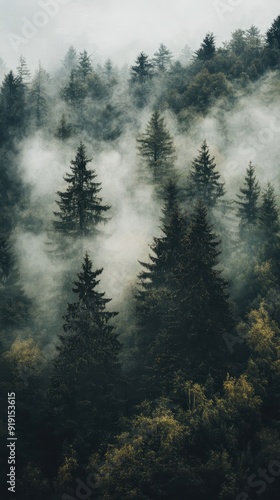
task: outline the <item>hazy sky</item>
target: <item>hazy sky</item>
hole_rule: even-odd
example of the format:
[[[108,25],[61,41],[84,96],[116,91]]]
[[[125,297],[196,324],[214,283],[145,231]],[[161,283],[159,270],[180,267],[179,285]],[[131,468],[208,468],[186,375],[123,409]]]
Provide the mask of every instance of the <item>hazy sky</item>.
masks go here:
[[[34,68],[39,58],[47,68],[60,59],[71,43],[79,50],[85,48],[97,57],[104,59],[110,56],[120,63],[131,63],[141,49],[152,55],[161,41],[167,45],[178,55],[183,47],[187,44],[196,49],[207,31],[214,31],[218,44],[229,38],[231,32],[239,27],[245,29],[254,24],[260,27],[264,33],[273,20],[280,12],[279,0],[108,0],[0,0],[1,10],[0,22],[1,26],[0,55],[9,67],[15,66],[21,53],[26,57],[30,66]]]

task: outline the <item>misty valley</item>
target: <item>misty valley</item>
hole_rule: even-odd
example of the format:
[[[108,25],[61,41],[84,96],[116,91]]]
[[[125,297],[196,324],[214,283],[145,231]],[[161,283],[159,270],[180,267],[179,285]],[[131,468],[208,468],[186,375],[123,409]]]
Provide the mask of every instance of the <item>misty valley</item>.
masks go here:
[[[45,70],[43,56],[36,71],[30,71],[26,57],[20,56],[17,69],[11,70],[8,61],[0,60],[0,325],[1,443],[0,483],[1,497],[22,500],[66,500],[95,498],[107,500],[219,500],[280,499],[280,51],[280,15],[261,33],[257,26],[235,30],[228,41],[218,47],[215,34],[208,32],[195,52],[186,45],[176,58],[163,42],[151,56],[141,51],[129,65],[116,65],[111,58],[100,64],[88,50],[79,51],[71,45],[63,60],[56,60],[51,72]]]

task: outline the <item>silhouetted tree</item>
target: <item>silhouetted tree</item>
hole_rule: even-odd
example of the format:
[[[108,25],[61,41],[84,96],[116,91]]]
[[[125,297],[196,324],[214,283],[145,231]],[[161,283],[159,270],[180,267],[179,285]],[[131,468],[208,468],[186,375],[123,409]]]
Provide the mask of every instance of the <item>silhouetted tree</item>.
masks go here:
[[[164,119],[157,110],[155,111],[152,116],[145,133],[139,136],[137,140],[139,145],[138,148],[140,155],[146,160],[148,165],[152,171],[156,181],[164,183],[172,171],[173,163],[174,165],[175,150],[172,137],[167,129]]]
[[[220,174],[216,168],[215,158],[210,156],[209,148],[205,140],[202,144],[198,157],[193,160],[189,178],[189,184],[187,188],[187,193],[190,199],[193,201],[200,199],[208,208],[212,208],[216,205],[218,200],[225,194],[224,183],[220,182]]]
[[[280,14],[273,22],[273,23],[269,30],[267,31],[266,36],[266,42],[269,48],[276,48],[280,49]]]
[[[80,142],[75,159],[71,161],[71,174],[67,173],[64,179],[68,184],[68,189],[64,192],[58,192],[60,199],[57,203],[60,210],[59,212],[54,212],[56,219],[53,223],[55,232],[70,236],[84,236],[95,233],[97,225],[108,220],[104,215],[110,208],[108,205],[102,205],[102,198],[98,197],[98,194],[101,190],[101,184],[94,181],[97,176],[95,172],[87,169],[87,164],[92,161],[86,157],[86,149],[83,143]]]
[[[213,58],[216,52],[215,39],[213,33],[208,33],[205,37],[199,49],[195,53],[198,59],[204,61],[205,61],[209,60]]]
[[[64,333],[59,336],[58,356],[55,361],[51,381],[51,387],[49,393],[49,399],[57,433],[62,441],[67,440],[78,452],[80,458],[88,457],[97,445],[104,441],[109,433],[113,431],[113,425],[119,414],[117,391],[120,381],[120,365],[118,360],[120,345],[115,329],[109,322],[118,314],[107,310],[107,306],[111,299],[105,299],[104,294],[98,291],[99,279],[103,269],[92,271],[92,263],[87,253],[73,291],[76,295],[77,301],[68,305],[67,312],[65,316]]]
[[[240,201],[235,202],[239,205],[238,214],[240,221],[241,226],[251,225],[255,225],[258,219],[258,215],[259,211],[258,203],[260,194],[260,188],[255,175],[255,169],[252,163],[250,162],[246,175],[244,182],[244,187],[240,189],[241,194],[237,195]]]
[[[172,57],[172,53],[162,42],[157,52],[154,53],[153,62],[154,65],[156,69],[160,72],[165,72],[169,67],[171,63]]]

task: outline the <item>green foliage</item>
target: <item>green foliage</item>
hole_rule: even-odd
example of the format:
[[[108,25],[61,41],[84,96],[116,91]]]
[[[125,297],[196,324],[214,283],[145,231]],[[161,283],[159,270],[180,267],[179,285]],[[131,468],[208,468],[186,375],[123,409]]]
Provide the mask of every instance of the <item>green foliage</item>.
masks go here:
[[[255,175],[255,169],[251,161],[247,169],[245,178],[244,183],[244,187],[240,189],[241,194],[237,196],[240,201],[235,202],[239,205],[238,212],[241,226],[244,225],[254,225],[257,223],[259,210],[258,204],[260,192],[260,188]]]
[[[139,153],[146,161],[153,174],[155,181],[164,185],[170,175],[171,175],[175,157],[175,149],[173,144],[173,140],[166,126],[165,121],[158,111],[155,111],[152,116],[146,128],[146,132],[138,137],[137,141],[139,145],[138,147]]]
[[[67,439],[75,448],[82,459],[92,447],[97,445],[104,437],[104,433],[112,431],[112,427],[120,408],[118,408],[117,387],[120,383],[120,366],[118,360],[120,346],[117,335],[109,322],[117,313],[107,311],[106,306],[111,300],[104,298],[104,294],[96,290],[102,270],[92,271],[92,263],[86,253],[84,261],[73,291],[77,297],[77,302],[68,304],[67,312],[65,316],[64,333],[59,337],[58,356],[55,361],[52,376],[49,397],[51,411],[58,434],[63,440]]]
[[[172,58],[172,52],[162,43],[161,43],[157,52],[154,53],[153,63],[158,72],[165,72],[170,66]]]
[[[153,74],[153,63],[149,61],[149,57],[146,53],[141,52],[139,56],[137,58],[134,66],[131,66],[131,79],[132,83],[138,83],[142,84],[148,81],[152,78]]]
[[[54,212],[56,219],[53,223],[56,232],[70,236],[85,236],[96,232],[96,226],[102,222],[107,222],[103,214],[111,208],[107,205],[102,205],[102,198],[98,197],[98,194],[101,190],[101,183],[93,182],[97,176],[95,172],[87,169],[87,165],[91,160],[87,158],[85,145],[81,142],[78,148],[75,160],[71,160],[71,174],[67,173],[64,179],[69,185],[65,192],[58,192],[60,199],[57,203],[60,209],[60,212]]]
[[[201,200],[205,204],[207,208],[211,209],[216,205],[220,198],[224,196],[225,192],[224,185],[220,180],[220,173],[216,170],[215,157],[211,158],[209,148],[206,141],[204,141],[199,152],[199,156],[193,160],[187,188],[187,196],[193,201]]]
[[[214,56],[216,51],[215,40],[213,33],[207,33],[201,45],[200,49],[195,52],[198,59],[204,61],[211,60]]]
[[[271,48],[276,48],[280,49],[280,16],[279,16],[273,21],[272,25],[266,34],[266,41],[267,45]]]

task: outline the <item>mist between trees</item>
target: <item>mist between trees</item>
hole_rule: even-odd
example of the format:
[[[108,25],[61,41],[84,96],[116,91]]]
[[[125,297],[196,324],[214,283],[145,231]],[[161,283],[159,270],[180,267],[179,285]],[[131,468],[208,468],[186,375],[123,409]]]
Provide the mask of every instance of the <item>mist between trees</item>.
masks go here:
[[[98,65],[87,51],[79,53],[71,46],[57,70],[47,74],[42,61],[33,75],[23,55],[16,71],[10,71],[2,60],[3,79],[0,92],[1,201],[0,275],[1,371],[1,399],[12,389],[17,395],[18,446],[17,487],[21,500],[75,498],[77,487],[93,491],[97,499],[229,499],[256,494],[247,479],[260,468],[279,460],[280,247],[279,242],[279,90],[280,16],[263,36],[256,26],[234,32],[228,42],[217,48],[214,34],[208,33],[194,54],[185,46],[178,61],[162,42],[152,56],[140,52],[129,68],[119,68],[110,60]],[[266,499],[277,499],[279,487],[276,481],[266,483]],[[5,488],[5,456],[0,481]],[[90,487],[80,478],[91,477]]]

